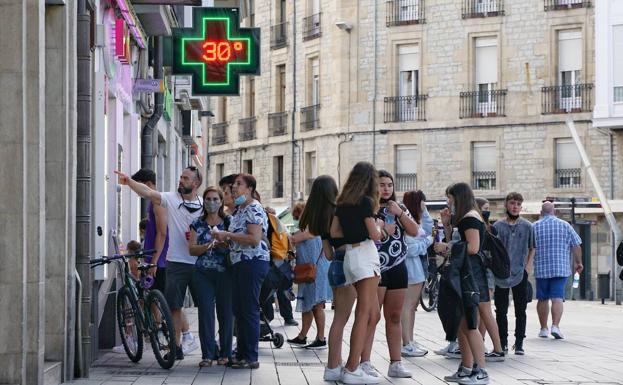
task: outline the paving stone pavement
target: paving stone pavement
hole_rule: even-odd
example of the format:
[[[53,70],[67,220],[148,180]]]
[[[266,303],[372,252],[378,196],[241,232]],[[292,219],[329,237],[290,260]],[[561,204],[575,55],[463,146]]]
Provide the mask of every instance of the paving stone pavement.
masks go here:
[[[543,339],[536,337],[539,329],[536,311],[536,301],[528,305],[528,316],[527,337],[524,343],[526,356],[516,356],[511,351],[505,362],[487,364],[492,384],[516,385],[531,384],[623,384],[623,306],[616,306],[612,303],[601,304],[597,302],[567,301],[561,325],[566,340]],[[327,357],[327,350],[311,351],[290,347],[286,342],[281,349],[275,349],[269,342],[260,342],[260,368],[256,370],[233,370],[222,367],[198,368],[201,354],[199,349],[191,353],[183,361],[178,361],[172,370],[161,370],[151,352],[146,350],[142,361],[137,364],[131,363],[125,355],[103,351],[91,368],[90,378],[73,381],[74,385],[100,385],[109,384],[158,385],[162,384],[179,385],[217,384],[238,385],[310,385],[329,384],[323,381],[323,367]],[[430,350],[426,357],[402,359],[406,367],[413,372],[413,379],[396,379],[386,377],[389,362],[383,321],[377,326],[372,363],[384,377],[383,383],[404,385],[421,384],[445,384],[443,377],[457,368],[458,361],[435,355],[433,351],[445,345],[443,331],[436,313],[429,313],[419,310],[416,317],[416,340]],[[280,317],[272,322],[274,329],[290,339],[298,334],[299,327],[284,327]],[[193,332],[197,336],[196,309],[187,309]],[[346,359],[352,316],[345,330],[343,354]],[[509,319],[509,344],[513,343],[514,319],[513,315]],[[327,305],[327,333],[333,313]],[[316,332],[312,328],[307,337],[312,339]],[[490,341],[487,337],[487,347],[491,348]],[[510,308],[509,315],[515,314]]]

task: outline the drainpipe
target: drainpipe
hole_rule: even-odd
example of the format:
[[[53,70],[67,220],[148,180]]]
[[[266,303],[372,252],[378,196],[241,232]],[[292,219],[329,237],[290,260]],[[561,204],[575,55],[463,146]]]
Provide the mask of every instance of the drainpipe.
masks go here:
[[[153,169],[154,148],[153,147],[154,130],[163,113],[163,109],[164,93],[155,93],[154,98],[154,112],[143,127],[141,137],[141,168]],[[154,79],[163,80],[163,59],[162,38],[158,36],[154,36]],[[146,202],[143,198],[141,201],[141,217],[146,217]]]
[[[77,9],[77,146],[76,221],[76,269],[82,285],[78,318],[81,331],[77,343],[81,346],[82,354],[79,358],[80,366],[76,366],[75,370],[77,377],[88,377],[91,360],[91,335],[93,328],[91,317],[92,278],[89,265],[91,246],[91,211],[92,201],[91,186],[92,180],[91,139],[92,135],[91,118],[91,97],[92,93],[91,74],[90,28],[91,20],[90,14],[87,8],[87,0],[78,0]]]
[[[376,113],[377,91],[377,79],[378,61],[377,54],[378,48],[377,37],[377,18],[378,8],[376,5],[374,8],[374,21],[373,25],[374,43],[374,61],[373,84],[373,93],[372,126],[372,134],[373,138],[372,151],[372,164],[376,165]]]
[[[293,104],[291,118],[291,160],[292,158],[291,167],[291,193],[290,208],[294,207],[295,195],[295,172],[294,163],[296,149],[295,132],[295,126],[296,120],[295,118],[297,106],[297,54],[297,37],[296,33],[297,15],[296,1],[293,1],[293,17],[292,21],[293,37],[293,78]],[[299,169],[300,167],[300,161],[299,163]]]

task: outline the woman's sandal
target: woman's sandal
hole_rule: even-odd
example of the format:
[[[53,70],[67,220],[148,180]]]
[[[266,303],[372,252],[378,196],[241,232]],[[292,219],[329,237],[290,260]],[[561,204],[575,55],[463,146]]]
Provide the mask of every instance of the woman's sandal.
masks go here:
[[[245,360],[241,360],[236,363],[232,364],[231,368],[234,369],[255,369],[259,368],[259,362],[248,362]]]
[[[198,363],[200,368],[207,367],[211,367],[213,362],[211,362],[213,361],[208,359],[204,359]]]
[[[227,364],[229,361],[229,359],[225,357],[220,357],[222,358],[218,358],[217,363],[217,365],[221,366],[223,365],[227,365]]]

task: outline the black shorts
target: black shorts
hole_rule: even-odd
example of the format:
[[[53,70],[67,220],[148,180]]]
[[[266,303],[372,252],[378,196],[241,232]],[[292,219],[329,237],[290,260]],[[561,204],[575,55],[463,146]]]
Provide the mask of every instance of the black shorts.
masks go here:
[[[404,261],[399,264],[381,273],[381,278],[379,283],[379,287],[384,287],[388,290],[406,289],[408,286],[408,273],[406,265]]]
[[[183,307],[187,289],[191,287],[191,294],[192,292],[192,287],[191,286],[193,273],[195,269],[195,264],[190,264],[175,262],[167,262],[167,272],[165,293],[165,297],[171,310],[181,309]]]
[[[156,273],[156,275],[154,283],[152,287],[152,289],[156,289],[160,291],[163,295],[165,294],[166,286],[166,268],[162,267],[158,267]]]
[[[482,259],[479,255],[469,255],[472,270],[480,295],[480,301],[481,303],[490,301],[489,288],[487,276],[487,270],[485,265]]]

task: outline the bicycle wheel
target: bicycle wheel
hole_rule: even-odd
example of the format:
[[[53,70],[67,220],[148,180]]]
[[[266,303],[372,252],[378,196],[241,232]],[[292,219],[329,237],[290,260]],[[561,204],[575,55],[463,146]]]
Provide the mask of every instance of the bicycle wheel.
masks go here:
[[[438,280],[436,275],[429,274],[423,286],[420,298],[420,303],[422,307],[425,311],[430,312],[435,310],[437,306],[438,292]]]
[[[143,351],[143,346],[142,329],[137,319],[138,307],[130,294],[128,288],[124,286],[118,293],[116,305],[117,309],[117,319],[121,340],[125,351],[131,361],[136,363],[141,360]]]
[[[147,296],[146,303],[146,310],[152,313],[149,316],[149,332],[152,348],[155,356],[160,366],[164,369],[170,369],[174,364],[176,355],[175,332],[171,312],[163,295],[159,290],[151,290]]]

